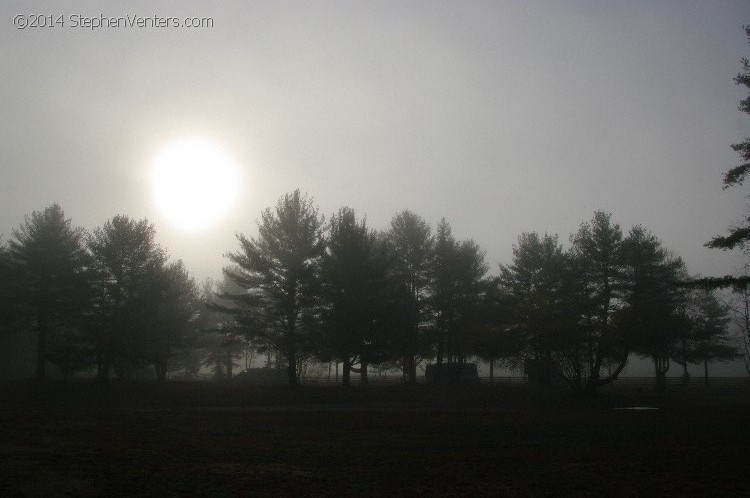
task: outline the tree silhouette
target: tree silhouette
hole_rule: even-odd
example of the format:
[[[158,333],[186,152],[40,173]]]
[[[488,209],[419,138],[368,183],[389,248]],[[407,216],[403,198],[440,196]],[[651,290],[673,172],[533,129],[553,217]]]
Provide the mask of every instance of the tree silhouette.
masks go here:
[[[619,331],[612,322],[613,313],[619,308],[625,291],[624,272],[624,263],[622,253],[622,232],[619,225],[611,223],[611,214],[598,210],[589,222],[583,223],[579,229],[571,238],[571,254],[582,281],[585,306],[583,321],[585,327],[586,341],[584,354],[587,373],[586,389],[590,392],[615,380],[627,363],[629,351]],[[612,366],[611,373],[603,377],[601,372],[605,366]]]
[[[16,311],[17,305],[17,294],[16,290],[15,277],[9,252],[5,244],[0,242],[0,331],[5,332],[10,330],[12,325],[16,321],[17,315]]]
[[[458,303],[457,288],[458,244],[452,235],[450,226],[443,217],[436,230],[433,261],[430,267],[431,307],[434,314],[435,326],[437,333],[435,381],[441,382],[442,367],[448,336],[453,330],[456,319]]]
[[[95,317],[94,338],[97,353],[98,379],[106,381],[109,377],[110,369],[117,363],[118,375],[126,375],[129,368],[147,363],[149,334],[153,332],[152,317],[159,312],[159,301],[167,256],[155,241],[155,229],[147,220],[135,221],[123,215],[117,215],[93,232],[88,244],[92,254],[97,275],[95,283],[97,302]]]
[[[357,221],[354,210],[345,206],[331,218],[326,247],[321,264],[322,290],[322,311],[324,343],[337,361],[343,362],[343,384],[348,385],[352,366],[359,361],[362,380],[367,383],[367,368],[370,363],[382,361],[387,342],[386,331],[382,325],[388,292],[388,271],[390,260],[386,244],[376,233],[368,229],[365,220]]]
[[[519,328],[514,326],[515,307],[512,297],[506,293],[506,289],[501,285],[499,276],[487,281],[486,290],[480,303],[477,315],[479,323],[471,338],[471,350],[474,355],[488,363],[489,367],[490,380],[494,380],[494,371],[496,360],[502,360],[511,365],[518,366],[518,361],[524,346],[524,341]]]
[[[434,242],[430,227],[422,218],[407,209],[394,216],[388,236],[393,254],[392,274],[401,296],[399,313],[403,319],[399,333],[399,343],[402,359],[402,367],[409,383],[416,383],[417,355],[423,351],[426,344],[423,329],[426,322],[426,307],[430,267]]]
[[[683,279],[684,265],[681,259],[672,257],[662,246],[658,238],[641,226],[635,226],[622,244],[628,293],[625,299],[627,306],[618,311],[617,321],[623,332],[628,349],[651,359],[654,364],[657,390],[664,390],[666,374],[670,367],[670,359],[675,355],[681,331],[690,326],[683,312],[685,299],[684,291],[675,284]]]
[[[232,282],[225,274],[221,282],[217,284],[210,279],[203,283],[201,290],[201,302],[196,325],[200,335],[199,343],[204,352],[203,364],[212,367],[217,380],[231,379],[236,360],[247,347],[253,345],[252,341],[258,338],[254,335],[257,331],[255,318],[247,314],[243,308],[235,305],[232,300],[223,298],[225,296],[240,296],[244,290]],[[254,344],[263,348],[267,348],[267,344]]]
[[[258,226],[259,234],[257,239],[237,234],[241,250],[226,255],[237,267],[224,269],[228,278],[247,291],[241,294],[226,296],[244,310],[245,319],[253,321],[252,326],[263,339],[284,355],[288,363],[287,371],[289,386],[297,386],[297,362],[305,344],[305,335],[310,329],[309,325],[319,293],[319,262],[325,247],[323,236],[323,220],[312,200],[296,190],[281,198],[274,209],[268,208],[263,212]]]
[[[739,247],[745,247],[750,240],[750,216],[746,216],[744,223],[731,227],[727,235],[715,237],[705,244],[709,248],[732,249]],[[723,178],[724,188],[738,185],[742,185],[750,169],[750,138],[746,138],[741,142],[736,143],[731,146],[739,155],[743,163],[727,171]],[[741,58],[742,69],[734,79],[736,84],[750,88],[750,61],[746,58]],[[750,114],[750,94],[741,100],[738,109],[745,114]],[[745,34],[750,44],[750,26],[744,26]]]
[[[541,380],[547,384],[551,383],[554,366],[554,343],[564,324],[562,319],[564,315],[562,296],[566,266],[566,260],[557,236],[545,234],[542,238],[535,232],[521,234],[513,248],[513,262],[506,266],[501,265],[498,281],[502,295],[506,295],[507,305],[510,310],[510,325],[517,336],[521,337],[525,348],[521,353],[524,359],[531,363],[541,376]]]
[[[62,208],[55,203],[41,211],[32,213],[13,233],[13,238],[9,242],[7,260],[14,285],[12,292],[19,306],[19,313],[27,318],[37,335],[37,356],[36,377],[42,380],[46,375],[47,345],[50,334],[64,327],[80,327],[88,302],[88,271],[89,259],[83,244],[84,230],[73,226],[70,219],[66,219]]]
[[[147,359],[154,364],[155,368],[157,381],[164,382],[168,371],[169,361],[175,349],[185,344],[194,342],[196,333],[195,322],[197,318],[198,300],[198,292],[194,280],[190,277],[181,260],[165,265],[161,271],[160,277],[156,283],[160,289],[156,302],[157,306],[149,325],[149,332],[147,336]]]
[[[708,387],[709,371],[709,363],[713,361],[728,361],[739,357],[739,352],[736,346],[732,344],[733,340],[730,336],[728,326],[731,320],[729,307],[721,303],[713,291],[705,289],[693,290],[692,306],[689,312],[691,323],[690,332],[687,339],[687,350],[685,356],[685,360],[690,363],[703,364],[704,370],[704,384]]]
[[[485,277],[489,267],[485,261],[485,253],[474,240],[464,240],[456,245],[453,293],[454,312],[447,336],[446,352],[453,361],[465,362],[468,356],[473,350],[477,332],[484,326],[484,317],[481,312],[482,303],[488,287],[488,283]]]

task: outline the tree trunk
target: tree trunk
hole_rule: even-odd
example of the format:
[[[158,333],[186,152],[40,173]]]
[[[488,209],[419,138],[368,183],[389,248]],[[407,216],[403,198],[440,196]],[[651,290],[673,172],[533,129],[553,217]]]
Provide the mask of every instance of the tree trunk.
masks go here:
[[[411,354],[408,358],[409,361],[408,366],[408,380],[410,384],[416,384],[417,380],[416,367],[416,360],[415,355]]]
[[[709,386],[709,374],[708,363],[708,359],[704,359],[704,385],[707,389]]]
[[[39,380],[44,380],[46,375],[46,354],[47,332],[48,327],[47,322],[46,312],[43,310],[38,318],[38,335],[37,354],[36,377]]]
[[[666,388],[666,374],[669,369],[669,357],[654,357],[653,360],[654,360],[656,380],[656,390],[659,392],[663,392]]]
[[[585,392],[588,394],[595,394],[596,388],[609,384],[615,381],[626,365],[629,355],[626,352],[620,362],[612,373],[608,376],[602,379],[599,370],[600,370],[602,361],[599,358],[596,362],[597,367],[595,372],[591,372],[589,380],[585,388]]]
[[[287,373],[289,385],[292,388],[296,388],[298,383],[297,380],[297,366],[296,357],[289,355],[288,362]]]
[[[442,369],[444,349],[445,337],[445,325],[444,320],[440,319],[440,323],[437,348],[437,359],[436,363],[434,379],[435,383],[439,384],[442,380]]]
[[[347,358],[343,361],[342,384],[345,387],[350,387],[350,378],[351,366]]]
[[[233,376],[233,364],[231,348],[227,348],[226,357],[226,376],[227,380],[231,380]]]
[[[362,359],[361,362],[361,374],[360,372],[361,385],[362,387],[366,387],[368,383],[368,379],[367,364],[366,360]]]
[[[494,382],[494,358],[489,360],[489,379],[491,383]]]
[[[97,380],[104,383],[108,382],[109,378],[109,374],[111,366],[111,362],[107,355],[104,354],[99,364]]]
[[[161,358],[163,359],[158,359],[155,363],[155,367],[156,379],[158,383],[163,383],[166,381],[167,367],[167,362],[166,358]]]
[[[586,392],[590,394],[595,394],[596,388],[600,386],[600,377],[601,359],[601,355],[597,352],[590,370],[589,379],[585,389]]]
[[[682,384],[683,388],[688,387],[689,381],[689,373],[687,367],[687,357],[688,353],[687,342],[687,337],[685,331],[683,330],[681,341],[681,347],[682,345],[681,354],[681,366],[683,367]]]
[[[687,387],[689,383],[690,376],[687,367],[687,361],[683,361],[682,364],[683,369],[683,373],[682,377],[683,381],[682,380],[683,387]]]

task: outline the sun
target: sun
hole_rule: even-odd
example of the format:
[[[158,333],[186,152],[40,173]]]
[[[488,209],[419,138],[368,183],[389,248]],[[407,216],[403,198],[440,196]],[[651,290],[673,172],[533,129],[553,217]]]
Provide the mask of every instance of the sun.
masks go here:
[[[229,213],[236,202],[240,192],[240,176],[238,167],[223,147],[209,140],[198,138],[190,138],[166,144],[156,155],[151,166],[150,177],[153,196],[158,208],[167,220],[176,227],[186,231],[197,231],[209,228]]]

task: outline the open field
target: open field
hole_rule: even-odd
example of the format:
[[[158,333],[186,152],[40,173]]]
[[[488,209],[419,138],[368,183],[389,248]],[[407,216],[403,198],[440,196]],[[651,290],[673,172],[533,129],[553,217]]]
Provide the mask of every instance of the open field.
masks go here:
[[[436,389],[425,385],[373,387],[367,390],[304,386],[294,394],[283,388],[204,384],[115,384],[111,386],[15,383],[0,386],[0,496],[74,496],[137,495],[141,496],[350,495],[667,496],[737,496],[750,494],[747,470],[750,459],[750,392],[744,389],[674,391],[663,394],[628,388],[608,390],[594,400],[522,386],[479,385],[468,388]],[[651,406],[659,410],[614,410],[632,406]]]

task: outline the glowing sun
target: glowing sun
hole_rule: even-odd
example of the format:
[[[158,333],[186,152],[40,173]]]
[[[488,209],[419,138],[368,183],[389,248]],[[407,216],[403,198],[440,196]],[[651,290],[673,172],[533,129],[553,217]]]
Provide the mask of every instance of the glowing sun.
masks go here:
[[[181,229],[189,231],[195,231],[208,228],[229,213],[236,201],[240,191],[240,174],[237,166],[222,147],[210,141],[198,138],[192,138],[171,143],[163,147],[154,158],[151,168],[150,180],[154,199],[159,209],[169,222]]]

